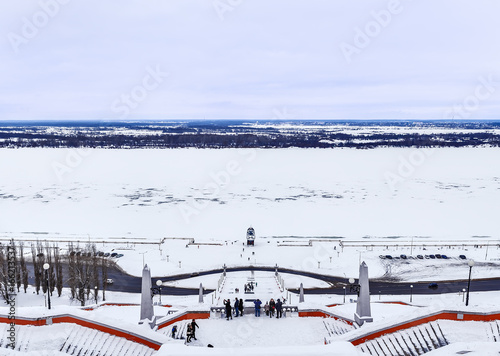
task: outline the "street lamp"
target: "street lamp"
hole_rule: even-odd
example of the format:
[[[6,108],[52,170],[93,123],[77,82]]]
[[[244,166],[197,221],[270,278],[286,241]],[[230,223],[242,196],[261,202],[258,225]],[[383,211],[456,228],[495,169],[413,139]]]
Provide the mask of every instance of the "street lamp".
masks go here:
[[[95,297],[95,302],[97,305],[98,297],[98,286],[96,286],[94,287],[95,295],[94,293]]]
[[[469,300],[470,285],[471,279],[471,275],[472,267],[473,267],[475,263],[474,260],[470,259],[468,263],[469,268],[469,272],[468,285],[467,289],[466,304],[464,305],[468,306]]]
[[[159,300],[161,306],[161,290],[163,283],[161,280],[157,280],[156,282],[156,286],[158,287],[152,287],[151,290],[151,294],[152,298],[155,294],[159,294]]]
[[[346,288],[347,287],[343,286],[344,292],[344,297],[343,302],[345,305],[346,293]]]
[[[360,286],[359,284],[355,284],[355,280],[354,278],[350,278],[349,280],[350,286],[350,292],[354,292],[358,294],[359,297],[360,288]]]
[[[465,295],[466,289],[464,289],[466,288],[462,289],[462,293],[463,299],[462,297],[463,300],[462,301],[463,303],[465,299]]]
[[[412,303],[412,293],[413,285],[410,285],[410,303]]]
[[[160,305],[162,304],[161,299],[161,290],[162,284],[163,284],[161,280],[157,280],[156,284],[158,288],[159,292]]]
[[[48,304],[48,308],[49,310],[51,309],[50,294],[50,287],[48,274],[48,270],[50,267],[51,266],[47,263],[46,262],[43,266],[44,271],[45,269],[46,279],[47,297]]]

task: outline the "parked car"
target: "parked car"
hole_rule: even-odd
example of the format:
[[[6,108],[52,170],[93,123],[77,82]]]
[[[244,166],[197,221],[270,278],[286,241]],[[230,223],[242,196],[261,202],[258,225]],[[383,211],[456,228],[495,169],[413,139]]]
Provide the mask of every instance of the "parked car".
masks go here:
[[[435,259],[436,257],[436,256],[431,254],[431,255],[428,256],[432,259]]]
[[[386,257],[385,255],[386,259],[390,259],[394,258],[390,255],[386,255]]]
[[[430,256],[429,255],[425,255],[425,259],[430,259]]]
[[[441,254],[442,259],[448,259],[448,256],[443,254],[442,256]]]
[[[442,258],[441,254],[435,254],[435,256],[437,259],[441,259]]]
[[[110,253],[104,253],[103,257],[104,256],[105,257],[109,257],[110,255]]]
[[[434,289],[434,290],[438,288],[438,284],[433,282],[432,284],[431,282],[428,286],[429,289]]]
[[[111,253],[110,257],[115,257],[118,255],[116,254],[118,253],[114,252],[112,253]]]
[[[459,255],[459,258],[465,260],[466,258],[466,256],[462,254],[463,255]]]
[[[381,259],[385,259],[387,258],[383,255],[379,255],[379,258]]]
[[[106,280],[107,285],[108,284],[113,284],[114,283],[113,279],[109,278]]]
[[[100,251],[98,252],[98,256],[102,256],[100,257],[104,256],[104,252]]]
[[[118,254],[114,257],[119,258],[120,258],[124,256],[123,254]]]
[[[417,259],[423,259],[425,258],[421,255],[417,255]]]
[[[407,259],[407,256],[405,254],[401,254],[400,257],[402,259]]]

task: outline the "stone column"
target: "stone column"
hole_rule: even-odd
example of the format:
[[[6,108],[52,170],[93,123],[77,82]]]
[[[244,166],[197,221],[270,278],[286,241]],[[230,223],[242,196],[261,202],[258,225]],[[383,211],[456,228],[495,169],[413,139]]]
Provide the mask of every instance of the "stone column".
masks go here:
[[[359,275],[359,283],[360,287],[359,294],[357,301],[356,313],[354,315],[355,321],[361,326],[365,322],[372,322],[373,318],[371,317],[370,298],[369,284],[368,271],[368,267],[364,261],[360,264]]]
[[[300,286],[299,302],[299,303],[303,303],[304,301],[304,294],[303,283],[301,283]]]
[[[203,295],[203,288],[202,283],[200,283],[199,290],[199,303],[203,303],[204,302]]]
[[[147,319],[152,321],[154,316],[153,303],[151,292],[151,273],[149,268],[146,263],[143,269],[142,277],[141,300],[141,307],[140,320],[144,320]]]

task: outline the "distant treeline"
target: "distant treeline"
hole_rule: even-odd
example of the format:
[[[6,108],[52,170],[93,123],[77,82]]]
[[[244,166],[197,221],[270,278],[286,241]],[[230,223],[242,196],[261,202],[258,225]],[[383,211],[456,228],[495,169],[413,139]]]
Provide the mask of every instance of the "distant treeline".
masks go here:
[[[94,148],[288,148],[292,147],[305,148],[326,148],[345,147],[363,149],[369,149],[379,147],[431,147],[500,146],[500,135],[496,133],[498,129],[498,124],[478,124],[444,125],[440,124],[427,125],[421,134],[414,131],[397,133],[391,132],[377,132],[362,134],[335,132],[321,125],[304,130],[299,126],[283,130],[276,126],[270,127],[255,127],[202,123],[195,125],[189,124],[173,126],[128,125],[127,127],[113,125],[85,127],[68,127],[68,130],[50,130],[46,127],[30,127],[26,129],[19,127],[0,127],[0,147],[7,148],[41,147],[58,148],[75,148],[79,147]],[[434,128],[444,128],[450,129],[448,133],[429,133]],[[459,132],[449,128],[465,128],[470,130]],[[359,126],[374,127],[373,123]],[[139,135],[138,130],[143,131]]]

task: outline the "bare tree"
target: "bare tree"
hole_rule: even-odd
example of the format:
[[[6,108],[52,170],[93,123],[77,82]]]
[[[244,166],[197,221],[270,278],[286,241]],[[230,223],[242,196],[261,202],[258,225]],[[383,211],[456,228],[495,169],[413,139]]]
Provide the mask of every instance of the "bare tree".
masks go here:
[[[70,278],[69,283],[72,290],[72,299],[75,299],[80,302],[83,307],[90,296],[91,290],[94,289],[96,279],[94,273],[97,269],[97,262],[94,264],[93,260],[98,258],[92,252],[93,248],[88,244],[84,250],[75,252],[74,250],[69,250],[69,269]]]
[[[15,262],[15,280],[17,288],[17,292],[21,291],[20,290],[21,284],[21,268],[19,262],[17,251],[17,247],[15,243],[12,243],[13,247]]]
[[[57,245],[54,245],[53,250],[54,254],[55,274],[55,286],[57,290],[58,296],[59,297],[61,296],[63,287],[63,276],[62,263],[61,259]]]
[[[19,247],[20,253],[20,260],[21,278],[25,294],[27,292],[28,282],[28,272],[26,262],[24,256],[24,246],[22,242],[21,242]]]
[[[68,284],[70,288],[71,296],[72,300],[76,298],[76,252],[73,247],[73,243],[69,243],[68,248]]]
[[[49,290],[51,297],[55,288],[55,271],[54,273],[55,268],[52,257],[52,253],[51,250],[55,250],[55,246],[53,249],[49,244],[50,243],[46,243],[45,248],[45,260],[49,265],[49,269],[45,272],[48,273]]]
[[[41,283],[41,271],[40,273],[41,266],[39,266],[39,260],[37,257],[37,253],[36,248],[34,244],[31,245],[31,250],[33,266],[35,281],[35,288],[37,295],[39,294]]]
[[[101,257],[101,271],[102,291],[102,300],[105,301],[105,293],[107,288],[108,270],[108,261],[105,257]]]
[[[94,297],[97,303],[98,298],[99,282],[99,269],[98,271],[99,264],[98,255],[95,244],[91,246],[92,256],[91,254],[92,262],[92,283],[94,287]]]
[[[2,245],[0,245],[0,294],[2,298],[6,301],[9,301],[8,276],[8,264],[6,251],[4,251],[5,247]]]
[[[34,273],[38,275],[39,282],[42,288],[42,292],[45,294],[47,291],[47,285],[45,282],[44,270],[43,267],[45,263],[45,257],[44,250],[43,246],[41,242],[37,241],[36,248],[36,253],[37,269]],[[38,295],[38,290],[37,293]]]

